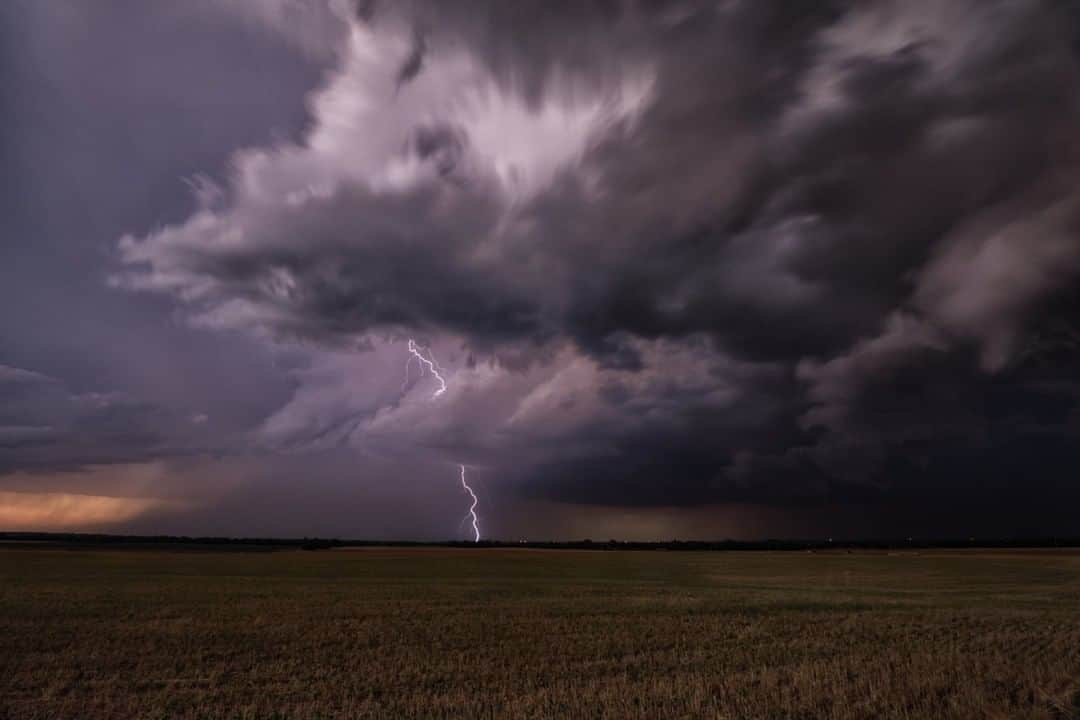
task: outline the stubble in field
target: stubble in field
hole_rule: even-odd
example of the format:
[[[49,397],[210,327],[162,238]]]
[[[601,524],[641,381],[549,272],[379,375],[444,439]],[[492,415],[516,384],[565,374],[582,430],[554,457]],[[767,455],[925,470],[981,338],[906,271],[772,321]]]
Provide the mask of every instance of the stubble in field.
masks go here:
[[[324,552],[183,552],[156,550],[0,549],[0,718],[404,718],[408,717],[525,718],[1080,718],[1080,553],[1074,551],[811,554],[378,549]]]

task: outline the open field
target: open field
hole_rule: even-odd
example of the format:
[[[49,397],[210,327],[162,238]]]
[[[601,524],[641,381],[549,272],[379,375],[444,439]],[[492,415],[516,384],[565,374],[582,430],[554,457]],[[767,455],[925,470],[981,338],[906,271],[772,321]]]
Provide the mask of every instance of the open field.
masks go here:
[[[474,718],[1080,718],[1080,551],[930,551],[919,553],[705,553],[418,549],[252,552],[65,549],[0,546],[0,718],[367,718],[453,717]]]

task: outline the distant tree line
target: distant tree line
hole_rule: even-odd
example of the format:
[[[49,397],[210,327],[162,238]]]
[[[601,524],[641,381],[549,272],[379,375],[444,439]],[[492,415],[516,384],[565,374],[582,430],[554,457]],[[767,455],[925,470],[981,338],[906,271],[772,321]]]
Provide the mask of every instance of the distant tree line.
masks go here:
[[[0,532],[0,543],[45,543],[69,546],[123,546],[130,547],[172,545],[197,550],[212,550],[216,548],[259,550],[290,549],[315,550],[349,547],[442,547],[465,548],[524,548],[613,551],[625,550],[712,551],[804,551],[990,548],[1029,548],[1080,547],[1080,538],[1055,537],[976,538],[826,539],[770,539],[755,541],[722,540],[716,541],[691,541],[675,540],[655,542],[623,541],[616,540],[598,541],[587,539],[572,541],[446,541],[442,542],[347,540],[332,538],[259,538],[201,537],[166,535],[126,535],[82,533]]]

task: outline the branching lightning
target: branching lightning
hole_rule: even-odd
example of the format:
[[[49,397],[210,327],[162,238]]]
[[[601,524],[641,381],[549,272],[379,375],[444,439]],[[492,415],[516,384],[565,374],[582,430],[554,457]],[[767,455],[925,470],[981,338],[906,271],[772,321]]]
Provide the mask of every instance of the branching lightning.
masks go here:
[[[408,349],[411,354],[406,366],[406,384],[408,380],[409,365],[412,357],[417,358],[421,365],[421,374],[423,374],[425,366],[437,381],[440,387],[434,392],[433,397],[439,397],[448,389],[445,380],[441,374],[441,370],[430,351],[428,351],[430,358],[425,356],[413,339],[408,339]]]
[[[435,399],[447,391],[447,384],[442,374],[442,370],[430,349],[425,352],[410,338],[407,346],[410,354],[406,362],[405,377],[402,386],[403,393],[407,390],[410,377],[410,370],[413,358],[417,358],[422,376],[426,370],[436,379],[439,385],[431,397]],[[479,542],[480,538],[479,520],[476,510],[478,503],[478,498],[466,480],[466,467],[459,463],[461,486],[471,499],[471,504],[469,508],[467,518],[470,519],[474,535],[474,542]]]

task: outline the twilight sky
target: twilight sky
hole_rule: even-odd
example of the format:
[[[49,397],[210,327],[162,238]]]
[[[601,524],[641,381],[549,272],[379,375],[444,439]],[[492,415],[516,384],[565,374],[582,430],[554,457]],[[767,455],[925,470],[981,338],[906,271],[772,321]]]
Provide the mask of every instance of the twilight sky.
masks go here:
[[[1080,534],[1080,20],[1070,0],[918,0],[794,3],[780,0],[394,1],[355,0],[8,0],[0,4],[0,529],[444,539],[469,537],[457,464],[467,465],[485,537],[673,538]],[[408,353],[412,338],[442,366],[447,392]]]

